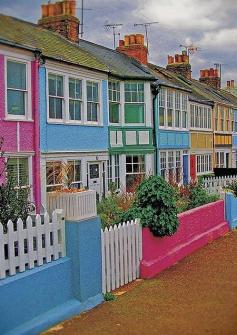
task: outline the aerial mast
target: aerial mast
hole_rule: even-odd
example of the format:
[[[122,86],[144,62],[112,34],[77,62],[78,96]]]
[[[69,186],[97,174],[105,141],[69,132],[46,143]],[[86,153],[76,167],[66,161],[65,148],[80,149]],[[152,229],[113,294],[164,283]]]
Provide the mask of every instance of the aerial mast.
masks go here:
[[[148,31],[148,27],[149,27],[154,24],[158,24],[160,22],[147,22],[145,23],[138,23],[134,24],[134,27],[142,26],[143,28],[144,26],[146,39],[147,44],[147,48],[149,52],[149,44]]]
[[[112,28],[113,34],[114,46],[114,50],[116,47],[116,36],[120,36],[120,33],[117,33],[116,29],[119,27],[123,26],[123,24],[117,23],[112,23],[110,24],[105,24],[104,26],[106,30],[111,30]]]

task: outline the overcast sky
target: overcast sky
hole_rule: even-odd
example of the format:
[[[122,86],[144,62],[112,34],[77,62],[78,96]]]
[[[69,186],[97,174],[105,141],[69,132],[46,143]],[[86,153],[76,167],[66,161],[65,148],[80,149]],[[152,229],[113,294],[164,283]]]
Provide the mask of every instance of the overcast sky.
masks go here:
[[[223,85],[228,80],[235,79],[237,82],[237,63],[236,59],[237,51],[237,0],[84,0],[85,7],[93,10],[85,11],[85,33],[84,38],[89,40],[109,47],[113,47],[113,38],[112,31],[106,31],[103,24],[110,23],[120,23],[124,25],[119,29],[122,37],[126,34],[135,33],[144,33],[143,28],[138,27],[134,29],[134,23],[141,23],[157,21],[160,23],[152,25],[149,30],[150,48],[150,61],[160,65],[165,66],[167,61],[167,54],[172,55],[181,51],[180,44],[189,45],[191,42],[201,50],[191,57],[192,68],[194,77],[198,78],[200,68],[214,67],[214,63],[222,63],[223,81]],[[0,0],[0,12],[26,20],[36,22],[40,16],[40,5],[48,2],[41,0]],[[80,17],[81,0],[78,0],[78,16]]]

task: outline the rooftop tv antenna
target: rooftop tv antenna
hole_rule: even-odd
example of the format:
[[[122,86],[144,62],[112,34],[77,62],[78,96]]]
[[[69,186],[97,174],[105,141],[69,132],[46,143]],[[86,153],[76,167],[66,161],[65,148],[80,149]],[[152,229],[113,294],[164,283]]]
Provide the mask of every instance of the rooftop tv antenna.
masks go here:
[[[89,8],[85,8],[84,4],[84,0],[81,0],[81,7],[77,7],[78,10],[81,10],[81,19],[80,26],[81,28],[79,34],[81,37],[82,38],[83,38],[84,32],[84,11],[89,11],[93,10]]]
[[[116,36],[120,36],[120,33],[116,31],[116,29],[122,26],[123,26],[123,24],[117,23],[112,23],[110,24],[105,24],[104,26],[106,30],[111,30],[111,28],[113,32],[114,46],[114,50],[116,47]]]
[[[145,31],[147,46],[148,52],[149,50],[149,44],[148,31],[148,27],[149,27],[154,24],[158,24],[160,22],[148,22],[144,23],[138,23],[134,24],[134,28],[135,27],[141,26],[144,27]]]
[[[185,48],[186,52],[188,56],[192,55],[201,50],[201,48],[196,46],[193,44],[188,45],[184,45],[180,44],[179,47]]]

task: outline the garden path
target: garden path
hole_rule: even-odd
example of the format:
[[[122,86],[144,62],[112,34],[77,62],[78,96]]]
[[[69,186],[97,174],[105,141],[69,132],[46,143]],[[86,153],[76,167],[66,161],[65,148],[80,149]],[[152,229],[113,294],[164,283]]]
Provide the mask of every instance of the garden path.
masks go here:
[[[131,288],[124,294],[118,297],[116,301],[107,302],[90,311],[58,325],[44,333],[44,335],[139,335],[202,335],[206,334],[213,335],[237,335],[237,230],[219,239],[193,254],[159,275],[154,280],[140,281],[136,286]]]

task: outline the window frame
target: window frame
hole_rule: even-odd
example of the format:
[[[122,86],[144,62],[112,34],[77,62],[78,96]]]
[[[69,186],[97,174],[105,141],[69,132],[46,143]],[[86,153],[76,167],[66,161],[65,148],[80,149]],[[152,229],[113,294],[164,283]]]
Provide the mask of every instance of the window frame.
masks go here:
[[[66,100],[65,96],[66,92],[66,83],[65,76],[62,74],[50,71],[50,72],[47,73],[47,101],[48,109],[47,107],[48,114],[47,112],[48,120],[50,120],[51,122],[58,123],[63,123],[63,121],[66,115]],[[49,93],[49,75],[53,75],[64,78],[63,79],[63,96],[51,96]],[[58,98],[62,99],[62,118],[58,119],[59,118],[51,118],[49,114],[49,103],[50,97],[54,98]],[[68,90],[68,95],[69,93],[69,88]]]
[[[18,189],[19,187],[24,188],[31,188],[32,186],[32,176],[31,178],[32,172],[32,164],[31,160],[29,156],[19,156],[11,155],[7,158],[10,159],[16,159],[17,161],[17,186],[16,184],[15,189]],[[24,159],[27,160],[27,169],[28,174],[27,178],[28,180],[28,184],[26,185],[20,185],[20,178],[19,161],[20,159]]]
[[[120,125],[121,123],[121,90],[121,82],[117,80],[108,80],[108,93],[109,111],[109,124],[112,125]],[[110,121],[110,105],[112,104],[116,104],[118,105],[119,121],[115,123]],[[119,91],[117,90],[110,89],[109,86],[110,83],[117,83],[115,84],[119,85]],[[112,95],[113,97],[113,92],[116,92],[116,95],[119,95],[119,98],[116,100],[110,100],[110,91],[112,91]]]
[[[101,86],[99,82],[93,79],[91,80],[86,79],[85,83],[86,91],[86,102],[85,117],[85,124],[89,125],[99,125],[100,123],[100,119],[101,101],[101,97],[100,99],[101,93]],[[98,102],[90,101],[88,101],[87,96],[87,83],[96,83],[98,86]],[[95,103],[97,106],[97,121],[88,121],[88,103]]]
[[[78,74],[74,71],[75,72],[60,69],[51,65],[46,68],[46,94],[47,94],[46,98],[47,106],[47,124],[63,124],[67,125],[96,126],[103,126],[102,102],[102,79],[97,79],[91,78],[88,74],[87,76]],[[49,84],[48,82],[49,78],[49,74],[61,76],[64,78],[64,111],[62,119],[55,119],[49,118]],[[69,102],[70,98],[69,93],[69,79],[73,79],[81,81],[82,85],[82,99],[81,101],[82,105],[81,116],[81,120],[71,120],[69,110]],[[98,122],[93,122],[87,121],[87,82],[93,82],[98,84]]]
[[[5,119],[9,121],[32,121],[32,98],[31,67],[31,61],[26,59],[14,56],[10,56],[6,55],[4,58],[4,73],[5,79],[4,77],[5,87]],[[8,92],[7,71],[7,67],[8,61],[15,63],[25,64],[26,68],[26,90],[14,89],[11,90],[20,91],[24,91],[25,93],[25,114],[23,115],[17,115],[9,114],[8,111]]]
[[[201,153],[196,155],[196,171],[197,175],[207,174],[213,172],[212,155],[211,153]]]
[[[199,130],[212,131],[212,108],[209,106],[197,104],[195,102],[191,102],[193,103],[190,103],[190,116],[191,114],[190,128],[195,130]]]
[[[124,125],[127,126],[144,126],[146,123],[146,89],[145,82],[143,81],[132,81],[126,80],[128,81],[124,81],[123,86],[123,101],[124,105],[123,108],[124,116],[123,114]],[[126,105],[143,105],[143,113],[144,122],[138,123],[127,123],[126,120]],[[134,102],[134,101],[127,102],[126,99],[126,92],[128,92],[125,88],[126,84],[136,84],[138,88],[139,83],[143,85],[143,98],[144,96],[143,102],[138,101]],[[141,92],[137,89],[136,91],[138,95],[139,97],[139,92]],[[135,91],[128,91],[132,94],[131,92],[133,92],[134,94]]]
[[[67,114],[68,123],[78,124],[82,124],[84,121],[84,114],[85,104],[83,99],[84,97],[83,92],[84,94],[83,80],[80,78],[73,76],[69,75],[68,78],[68,116]],[[81,82],[81,99],[70,98],[70,88],[69,90],[70,79],[77,80]],[[81,104],[81,120],[74,120],[70,119],[70,100],[77,101],[79,101]]]

